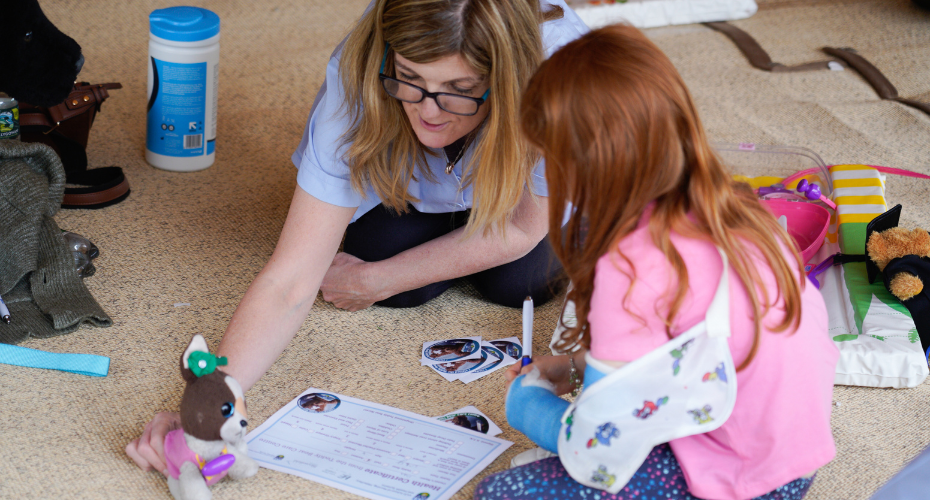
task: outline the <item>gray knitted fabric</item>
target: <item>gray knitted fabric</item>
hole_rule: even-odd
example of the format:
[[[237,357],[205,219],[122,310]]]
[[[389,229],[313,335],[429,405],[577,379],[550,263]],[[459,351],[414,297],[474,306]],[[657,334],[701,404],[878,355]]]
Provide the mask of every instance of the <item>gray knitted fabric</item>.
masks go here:
[[[9,308],[12,320],[10,324],[0,323],[0,343],[16,344],[30,337],[47,337],[74,332],[84,321],[99,326],[109,326],[113,323],[87,289],[76,271],[73,258],[53,217],[60,207],[65,185],[65,173],[59,158],[51,148],[42,144],[3,140],[0,144],[0,295]]]

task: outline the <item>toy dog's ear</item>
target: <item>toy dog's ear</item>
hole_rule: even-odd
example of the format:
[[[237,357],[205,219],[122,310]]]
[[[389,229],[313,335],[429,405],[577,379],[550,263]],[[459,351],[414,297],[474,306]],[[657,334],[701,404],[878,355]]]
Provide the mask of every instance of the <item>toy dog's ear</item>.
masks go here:
[[[903,206],[899,204],[884,213],[876,217],[866,225],[866,247],[863,252],[871,257],[872,253],[867,247],[868,243],[872,238],[873,233],[877,232],[881,232],[898,226]],[[866,261],[866,270],[869,283],[873,283],[881,271],[888,263],[891,258],[890,256],[882,265],[878,265],[874,258]]]
[[[203,336],[195,334],[187,348],[182,355],[180,361],[180,369],[182,377],[188,384],[192,383],[198,378],[191,369],[189,365],[189,358],[192,353],[198,351],[209,353],[209,349]]]
[[[913,229],[911,232],[911,247],[914,254],[919,256],[922,258],[930,257],[930,233],[922,229]]]
[[[894,256],[889,256],[889,251],[888,244],[882,232],[873,232],[870,236],[867,242],[867,252],[870,258],[878,268],[879,271],[884,270],[888,263]]]

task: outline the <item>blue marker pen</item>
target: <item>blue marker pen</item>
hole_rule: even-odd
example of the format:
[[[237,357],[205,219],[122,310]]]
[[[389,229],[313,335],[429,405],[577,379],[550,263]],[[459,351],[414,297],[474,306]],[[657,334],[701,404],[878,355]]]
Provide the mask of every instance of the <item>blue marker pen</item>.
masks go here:
[[[11,319],[9,310],[4,302],[0,296],[0,317],[5,323],[9,324],[11,323]]]
[[[526,366],[532,362],[532,353],[533,317],[534,310],[532,298],[528,296],[523,303],[523,352],[524,354],[521,366]]]

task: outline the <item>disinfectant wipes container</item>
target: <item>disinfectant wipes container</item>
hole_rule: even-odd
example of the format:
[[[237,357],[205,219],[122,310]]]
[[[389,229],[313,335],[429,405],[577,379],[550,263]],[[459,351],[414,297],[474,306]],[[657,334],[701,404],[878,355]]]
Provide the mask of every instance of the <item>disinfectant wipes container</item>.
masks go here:
[[[220,20],[216,14],[208,10],[194,7],[172,7],[153,11],[149,16],[150,26],[146,144],[146,160],[155,167],[175,171],[193,171],[205,169],[214,163],[215,156]]]

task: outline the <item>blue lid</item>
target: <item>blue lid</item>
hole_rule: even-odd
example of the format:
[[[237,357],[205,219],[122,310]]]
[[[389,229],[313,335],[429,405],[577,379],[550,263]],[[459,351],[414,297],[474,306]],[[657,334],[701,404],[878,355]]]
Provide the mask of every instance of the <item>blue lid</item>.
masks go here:
[[[172,41],[187,42],[199,41],[211,38],[220,33],[220,18],[210,10],[194,7],[179,6],[163,9],[159,9],[152,12],[149,17],[150,25],[150,32],[157,37]]]

